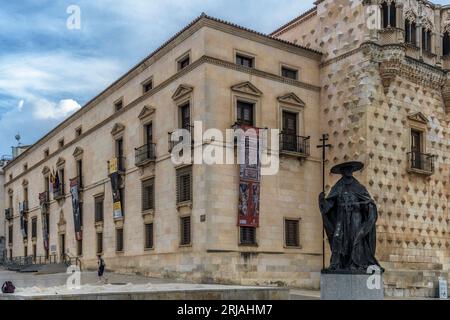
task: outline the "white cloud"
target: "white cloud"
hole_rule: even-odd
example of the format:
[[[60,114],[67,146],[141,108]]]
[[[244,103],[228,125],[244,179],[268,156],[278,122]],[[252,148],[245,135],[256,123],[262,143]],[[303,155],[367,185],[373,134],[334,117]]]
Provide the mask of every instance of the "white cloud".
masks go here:
[[[20,113],[23,109],[24,101],[23,99],[19,101],[17,108]]]
[[[49,119],[62,119],[70,115],[82,107],[75,101],[71,99],[65,99],[67,100],[62,100],[58,103],[54,103],[46,100],[39,100],[34,106],[33,114],[36,119],[44,120]]]

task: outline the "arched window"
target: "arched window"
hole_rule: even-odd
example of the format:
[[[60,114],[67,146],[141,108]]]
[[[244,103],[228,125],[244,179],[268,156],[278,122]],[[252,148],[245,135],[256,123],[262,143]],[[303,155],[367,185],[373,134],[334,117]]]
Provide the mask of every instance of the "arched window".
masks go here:
[[[443,55],[446,56],[450,56],[450,30],[448,30],[444,33],[443,42]]]
[[[427,52],[431,53],[432,51],[432,33],[430,29],[424,28],[422,30],[422,49]]]
[[[382,20],[383,28],[397,27],[396,22],[396,16],[397,18],[396,11],[396,5],[394,1],[391,1],[387,0],[382,3]]]
[[[405,42],[408,44],[417,45],[417,26],[415,22],[411,22],[410,20],[405,20]]]

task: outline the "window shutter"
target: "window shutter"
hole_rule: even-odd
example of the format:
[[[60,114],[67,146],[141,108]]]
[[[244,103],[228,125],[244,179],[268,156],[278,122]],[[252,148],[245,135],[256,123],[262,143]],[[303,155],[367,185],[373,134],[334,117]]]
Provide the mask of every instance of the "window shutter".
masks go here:
[[[123,229],[116,229],[116,251],[120,252],[123,251]]]
[[[187,202],[192,200],[192,166],[187,167],[183,168],[177,170],[177,203]]]
[[[191,243],[191,218],[189,215],[188,217],[184,217],[180,218],[180,228],[181,232],[180,237],[180,244],[183,245],[190,245]]]
[[[150,179],[143,182],[142,183],[142,210],[144,211],[152,209],[154,209],[154,179]]]
[[[153,236],[154,238],[153,231],[153,225],[152,223],[150,224],[146,224],[145,227],[145,248],[148,249],[152,249],[154,245],[153,242]]]
[[[285,236],[286,246],[291,247],[298,247],[300,246],[299,237],[299,221],[297,220],[285,220]]]
[[[256,245],[256,228],[252,227],[240,227],[240,243],[246,245]]]

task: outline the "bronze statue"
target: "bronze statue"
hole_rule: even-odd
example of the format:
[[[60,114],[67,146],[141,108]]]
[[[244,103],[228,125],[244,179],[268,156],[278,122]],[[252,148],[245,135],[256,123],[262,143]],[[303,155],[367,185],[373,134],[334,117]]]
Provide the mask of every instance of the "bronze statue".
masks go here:
[[[335,166],[331,169],[331,173],[336,174],[340,174],[343,176],[332,188],[327,198],[323,192],[319,195],[319,204],[323,219],[325,231],[328,237],[332,253],[329,271],[341,271],[366,272],[370,266],[377,266],[383,271],[375,257],[376,245],[376,222],[378,217],[376,205],[365,187],[358,182],[352,175],[353,172],[362,170],[364,166],[362,162],[349,162]]]

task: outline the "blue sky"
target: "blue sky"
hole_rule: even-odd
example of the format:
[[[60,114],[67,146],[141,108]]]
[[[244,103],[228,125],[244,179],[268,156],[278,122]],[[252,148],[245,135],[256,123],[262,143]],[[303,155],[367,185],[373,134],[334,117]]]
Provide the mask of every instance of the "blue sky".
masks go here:
[[[32,144],[68,116],[74,112],[170,37],[203,12],[265,33],[270,32],[313,6],[313,0],[131,0],[69,0],[30,0],[10,1],[2,0],[0,8],[0,156],[11,152],[10,147],[16,144],[14,137],[19,131],[24,144]],[[81,10],[81,30],[69,30],[66,26],[68,15],[66,11],[70,5],[78,5]],[[433,2],[443,4],[449,0]]]

